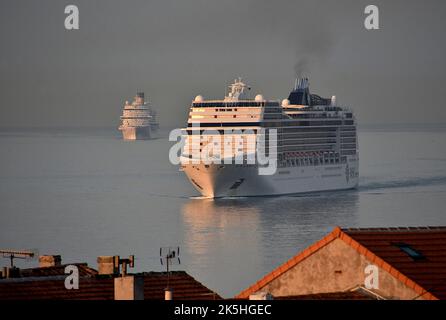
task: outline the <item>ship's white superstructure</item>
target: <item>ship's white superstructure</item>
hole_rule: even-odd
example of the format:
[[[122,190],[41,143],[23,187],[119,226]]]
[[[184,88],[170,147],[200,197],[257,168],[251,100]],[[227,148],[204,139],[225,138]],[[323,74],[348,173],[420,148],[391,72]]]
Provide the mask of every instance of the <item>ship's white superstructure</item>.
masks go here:
[[[185,142],[181,157],[181,168],[194,186],[203,196],[210,197],[275,195],[346,189],[354,188],[358,185],[359,167],[359,159],[355,117],[350,109],[337,105],[335,97],[325,99],[309,92],[308,78],[299,80],[287,99],[282,101],[266,100],[261,94],[252,99],[248,98],[250,88],[238,78],[230,87],[230,91],[223,100],[206,100],[201,96],[197,96],[191,104],[187,128],[182,129]],[[273,175],[258,174],[261,167],[260,163],[248,163],[246,156],[251,152],[253,143],[258,147],[258,135],[262,134],[266,135],[273,131],[277,132],[277,169]],[[212,157],[221,159],[220,163],[203,161],[202,153],[211,143],[219,146]],[[224,160],[235,159],[239,153],[245,154],[242,164]],[[218,144],[214,142],[226,135],[228,139]],[[272,141],[266,138],[266,145]]]
[[[143,92],[138,92],[131,104],[127,101],[126,101],[121,119],[121,124],[119,128],[122,132],[124,140],[142,140],[156,137],[159,127],[156,112],[149,102],[145,101]]]

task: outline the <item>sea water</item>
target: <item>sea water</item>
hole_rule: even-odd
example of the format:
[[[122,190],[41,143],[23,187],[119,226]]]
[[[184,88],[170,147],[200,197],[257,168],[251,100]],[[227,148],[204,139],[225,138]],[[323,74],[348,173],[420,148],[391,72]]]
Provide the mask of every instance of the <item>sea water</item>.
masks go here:
[[[205,285],[225,297],[232,297],[299,252],[331,231],[335,226],[348,227],[373,227],[446,225],[446,130],[442,128],[419,127],[371,128],[359,130],[360,160],[360,184],[358,190],[278,197],[233,198],[213,200],[201,198],[178,167],[169,164],[168,153],[172,142],[167,141],[168,130],[164,131],[160,139],[144,141],[122,141],[117,131],[112,128],[96,129],[12,129],[0,131],[0,248],[37,248],[40,254],[61,254],[63,263],[86,262],[95,269],[97,255],[136,255],[135,271],[164,271],[159,258],[159,247],[180,246],[181,264],[173,266],[174,270],[185,270]],[[36,267],[37,261],[17,261],[20,267]],[[0,259],[0,265],[8,265],[8,259]]]

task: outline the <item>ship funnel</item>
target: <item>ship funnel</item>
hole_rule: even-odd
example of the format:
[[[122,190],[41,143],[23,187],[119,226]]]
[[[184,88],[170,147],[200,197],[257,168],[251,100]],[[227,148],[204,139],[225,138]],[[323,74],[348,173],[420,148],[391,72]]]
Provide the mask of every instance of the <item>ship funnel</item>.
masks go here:
[[[144,103],[144,92],[137,92],[135,99],[136,104],[139,105],[143,105]]]
[[[144,92],[137,92],[136,96],[140,98],[144,99]]]
[[[301,79],[296,79],[295,86],[294,90],[301,89],[305,89],[309,87],[309,82],[308,78],[299,78]]]
[[[301,79],[296,79],[295,86],[294,90],[291,92],[288,98],[290,106],[291,105],[311,105],[311,96],[309,90],[309,83],[308,78],[299,78]]]

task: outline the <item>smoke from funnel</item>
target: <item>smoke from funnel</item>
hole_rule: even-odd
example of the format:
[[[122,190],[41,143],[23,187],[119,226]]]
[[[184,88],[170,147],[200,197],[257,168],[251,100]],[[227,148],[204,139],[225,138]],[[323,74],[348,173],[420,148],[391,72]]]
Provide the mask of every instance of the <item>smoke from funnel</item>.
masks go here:
[[[294,66],[295,77],[297,78],[308,77],[312,69],[317,65],[322,65],[326,63],[332,51],[335,42],[332,35],[327,27],[329,26],[314,25],[311,29],[312,29],[311,35],[304,33],[301,38],[297,40],[297,61]]]
[[[294,66],[295,77],[298,78],[302,78],[307,75],[307,74],[309,71],[309,63],[308,58],[304,57],[301,58],[300,57]]]

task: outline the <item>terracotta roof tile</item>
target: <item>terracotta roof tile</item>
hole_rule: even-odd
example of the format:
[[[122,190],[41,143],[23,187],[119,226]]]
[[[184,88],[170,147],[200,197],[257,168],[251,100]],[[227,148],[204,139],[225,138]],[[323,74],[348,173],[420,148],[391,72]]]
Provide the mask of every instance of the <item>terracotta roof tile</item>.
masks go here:
[[[41,272],[34,270],[27,273],[35,275],[18,278],[4,279],[0,280],[0,300],[40,300],[44,299],[59,300],[110,300],[114,299],[114,280],[112,276],[95,275],[81,276],[79,280],[79,290],[67,290],[64,285],[65,275],[55,275],[56,269],[51,270],[47,268],[42,268]],[[219,295],[207,288],[185,272],[181,271],[176,271],[171,273],[169,281],[170,286],[173,290],[173,298],[179,300],[207,300],[222,299]],[[146,273],[138,274],[144,277],[144,298],[150,300],[163,300],[167,281],[166,273],[160,272],[150,272]],[[50,270],[50,276],[41,275]]]
[[[338,237],[341,233],[341,229],[337,227],[329,234],[306,249],[290,259],[286,262],[265,276],[257,282],[250,287],[246,289],[239,294],[234,298],[238,299],[246,299],[252,294],[258,291],[267,284],[281,275],[312,254]]]
[[[446,227],[399,227],[397,228],[391,228],[343,229],[343,232],[356,241],[362,246],[379,258],[381,265],[389,264],[394,268],[390,273],[408,285],[418,289],[420,294],[426,291],[433,293],[438,299],[446,299],[445,290],[446,292]],[[423,259],[415,259],[401,249],[397,244],[406,244],[411,248],[422,254]],[[421,292],[419,287],[422,287]]]
[[[185,272],[178,271],[172,273],[169,280],[169,286],[173,291],[173,298],[179,300],[209,300],[222,299],[219,295],[209,289]],[[150,273],[144,273],[144,294],[146,299],[157,299],[164,300],[164,290],[167,285],[167,277],[166,273],[152,272]]]
[[[101,300],[106,300],[113,299],[114,294],[113,283],[113,279],[98,279],[81,277],[79,280],[79,290],[66,290],[64,284],[64,277],[47,277],[40,279],[20,279],[0,280],[0,300],[74,300],[86,300],[90,299]]]
[[[241,292],[236,298],[243,299],[260,289],[333,240],[339,238],[379,267],[390,272],[395,277],[416,291],[419,295],[413,298],[422,297],[426,299],[446,299],[446,252],[446,227],[403,227],[381,228],[352,228],[342,229],[336,226],[333,231],[329,234],[292,258],[281,266],[265,276],[255,284]],[[398,243],[407,245],[423,255],[423,259],[415,259],[398,247]]]
[[[69,265],[67,264],[63,265],[46,267],[24,269],[20,269],[21,277],[35,277],[50,276],[65,275],[65,267]],[[81,276],[90,276],[98,274],[98,273],[95,269],[88,267],[87,263],[74,263],[70,265],[74,265],[78,267],[80,277]]]

